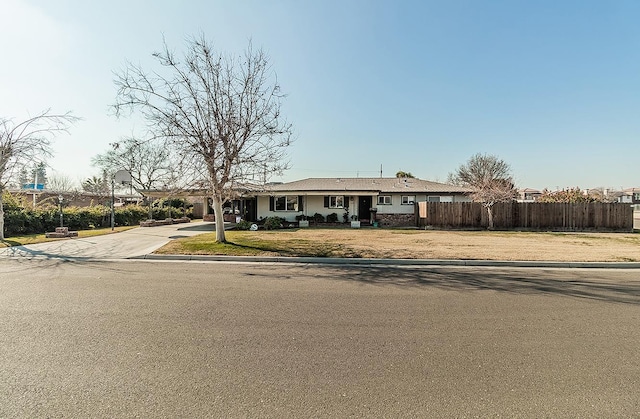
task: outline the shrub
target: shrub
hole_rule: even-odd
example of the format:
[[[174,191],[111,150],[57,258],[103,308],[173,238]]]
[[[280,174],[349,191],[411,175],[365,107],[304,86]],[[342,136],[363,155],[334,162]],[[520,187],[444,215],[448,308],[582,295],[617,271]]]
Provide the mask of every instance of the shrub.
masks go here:
[[[235,228],[238,230],[249,230],[252,224],[251,222],[244,220],[239,221],[241,222],[236,223],[236,224]]]
[[[332,214],[328,214],[326,218],[327,223],[337,223],[338,221],[338,217],[337,213],[330,213]]]
[[[167,218],[179,218],[186,217],[193,218],[193,204],[182,198],[163,198],[157,200],[152,203],[152,219],[161,220]]]
[[[147,218],[148,214],[147,209],[137,205],[129,205],[115,209],[115,225],[136,225]]]
[[[34,209],[28,208],[13,208],[5,213],[5,237],[32,234],[39,234],[55,230],[60,224],[59,209],[53,206],[45,206]],[[84,230],[92,228],[110,226],[110,208],[100,205],[89,207],[71,207],[63,208],[63,224],[71,230]],[[130,205],[115,209],[115,225],[137,225],[142,220],[146,219],[147,213],[145,208],[135,205]]]
[[[321,223],[325,222],[325,219],[323,215],[319,213],[315,213],[312,218],[315,223]]]
[[[264,227],[267,231],[268,230],[278,229],[282,227],[282,223],[285,221],[282,217],[273,216],[267,218],[264,223]]]
[[[347,207],[346,206],[345,211],[343,214],[343,221],[344,223],[348,223],[350,219],[349,212],[349,208]]]

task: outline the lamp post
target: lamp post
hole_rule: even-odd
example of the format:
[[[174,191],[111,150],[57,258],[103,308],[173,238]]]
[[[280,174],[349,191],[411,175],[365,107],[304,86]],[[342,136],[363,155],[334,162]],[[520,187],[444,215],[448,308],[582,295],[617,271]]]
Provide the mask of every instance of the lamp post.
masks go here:
[[[115,199],[114,192],[115,184],[115,180],[112,176],[111,183],[111,229],[113,232],[115,225],[115,213],[114,209]]]
[[[60,227],[63,227],[63,216],[62,207],[63,195],[61,194],[60,193],[58,197],[59,201],[59,211],[60,223]]]

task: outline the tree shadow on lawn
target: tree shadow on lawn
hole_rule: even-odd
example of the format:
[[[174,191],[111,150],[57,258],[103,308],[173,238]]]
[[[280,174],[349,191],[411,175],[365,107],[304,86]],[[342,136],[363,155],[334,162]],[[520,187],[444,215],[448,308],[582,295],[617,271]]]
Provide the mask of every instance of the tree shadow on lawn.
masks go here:
[[[591,300],[640,305],[640,283],[637,270],[606,271],[606,275],[600,270],[572,270],[566,269],[544,270],[525,268],[516,269],[466,268],[448,267],[444,268],[432,267],[370,266],[320,267],[314,266],[313,273],[321,268],[325,279],[344,281],[355,281],[378,286],[429,287],[448,290],[488,290],[518,294],[537,295],[557,295]]]
[[[336,252],[344,253],[341,245],[333,244],[323,244],[318,246],[310,247],[307,243],[303,242],[297,243],[299,246],[294,242],[283,243],[281,247],[277,242],[253,243],[237,243],[228,241],[224,244],[234,249],[243,250],[247,250],[254,254],[261,252],[275,253],[285,257],[331,257],[336,255]]]

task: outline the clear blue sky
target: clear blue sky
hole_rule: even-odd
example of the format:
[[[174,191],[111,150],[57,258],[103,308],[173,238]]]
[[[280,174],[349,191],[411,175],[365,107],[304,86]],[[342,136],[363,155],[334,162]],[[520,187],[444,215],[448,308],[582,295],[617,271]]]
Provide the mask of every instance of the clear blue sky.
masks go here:
[[[171,47],[180,52],[186,38],[202,31],[220,50],[239,54],[249,41],[267,51],[287,97],[283,111],[296,130],[296,141],[290,150],[292,169],[276,180],[288,181],[308,177],[378,176],[381,164],[385,177],[403,169],[423,179],[445,181],[448,174],[476,152],[494,154],[511,164],[518,187],[640,187],[640,1],[536,0],[359,1],[267,1],[1,0],[0,9],[4,24],[0,26],[0,115],[19,119],[49,107],[57,111],[72,110],[84,120],[55,142],[56,157],[50,160],[51,170],[79,180],[98,173],[88,162],[93,155],[106,150],[110,142],[143,128],[130,119],[117,120],[108,113],[115,96],[112,74],[128,60],[150,66],[150,54],[161,47],[163,34]]]

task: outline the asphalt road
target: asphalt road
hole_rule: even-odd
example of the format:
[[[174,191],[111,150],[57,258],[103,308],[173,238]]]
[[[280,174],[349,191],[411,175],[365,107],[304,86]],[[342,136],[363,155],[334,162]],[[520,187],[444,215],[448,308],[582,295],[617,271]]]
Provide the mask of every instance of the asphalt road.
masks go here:
[[[636,270],[577,270],[420,267],[361,267],[302,265],[120,261],[90,262],[18,258],[0,260],[0,418],[9,417],[533,417],[640,417],[640,272]]]

